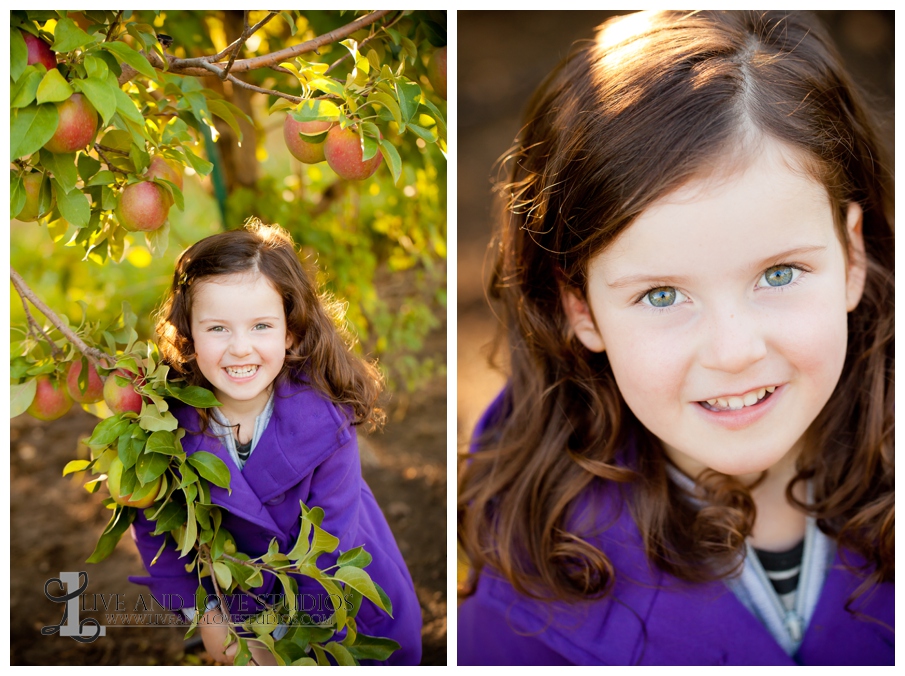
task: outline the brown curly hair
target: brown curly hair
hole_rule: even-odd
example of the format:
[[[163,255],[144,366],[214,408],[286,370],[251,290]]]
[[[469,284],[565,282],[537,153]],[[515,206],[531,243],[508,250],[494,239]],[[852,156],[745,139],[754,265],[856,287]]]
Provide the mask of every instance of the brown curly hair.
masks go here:
[[[796,150],[809,159],[807,170],[825,187],[833,205],[838,235],[848,251],[845,212],[852,201],[862,206],[867,263],[866,285],[859,306],[848,315],[848,344],[843,373],[828,403],[811,425],[786,497],[842,546],[863,556],[870,566],[865,584],[894,580],[894,268],[891,176],[871,113],[818,22],[807,15],[778,12],[705,12],[645,13],[641,27],[626,35],[622,17],[603,24],[596,40],[574,52],[548,76],[530,102],[523,127],[506,160],[508,178],[500,189],[506,205],[491,249],[495,262],[488,290],[502,323],[497,347],[507,353],[511,375],[501,404],[507,414],[496,416],[459,465],[458,540],[473,566],[467,596],[485,565],[498,570],[521,594],[575,601],[608,594],[616,573],[607,557],[569,524],[577,499],[596,481],[629,486],[625,497],[645,541],[648,559],[667,572],[690,581],[718,578],[737,568],[756,514],[750,490],[732,477],[710,471],[701,479],[708,505],[697,510],[668,479],[661,442],[643,427],[624,403],[605,353],[591,353],[571,333],[559,296],[562,286],[586,293],[588,262],[615,240],[650,204],[738,152],[751,128]],[[806,480],[813,486],[813,499],[803,503],[793,496],[793,486]],[[631,461],[625,458],[625,448],[635,448]]]
[[[276,383],[289,379],[302,380],[352,412],[352,424],[382,424],[384,414],[375,404],[384,384],[377,366],[354,354],[351,348],[353,342],[343,323],[344,306],[316,288],[313,276],[306,273],[298,257],[290,235],[278,225],[268,225],[253,217],[241,228],[207,237],[188,248],[178,259],[169,294],[158,313],[156,328],[161,359],[193,385],[211,388],[210,384],[198,368],[191,331],[192,296],[200,281],[213,277],[255,271],[266,277],[281,296],[292,343]],[[202,419],[202,429],[207,429],[208,419],[205,409],[199,409]]]

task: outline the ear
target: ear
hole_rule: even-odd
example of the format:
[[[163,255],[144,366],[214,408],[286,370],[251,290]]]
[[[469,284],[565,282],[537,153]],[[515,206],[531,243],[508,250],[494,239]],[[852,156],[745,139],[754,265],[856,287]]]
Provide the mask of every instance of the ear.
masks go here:
[[[606,347],[594,320],[587,302],[575,289],[563,287],[561,291],[562,305],[568,321],[574,334],[587,349],[593,352],[603,352]]]
[[[287,351],[293,346],[294,340],[293,342],[293,337],[289,331],[287,330],[286,335],[285,344],[285,348]]]
[[[846,226],[848,233],[849,244],[846,289],[846,304],[848,313],[853,311],[857,306],[862,296],[865,284],[867,265],[862,227],[863,221],[863,211],[859,204],[853,202],[848,205],[847,222]]]

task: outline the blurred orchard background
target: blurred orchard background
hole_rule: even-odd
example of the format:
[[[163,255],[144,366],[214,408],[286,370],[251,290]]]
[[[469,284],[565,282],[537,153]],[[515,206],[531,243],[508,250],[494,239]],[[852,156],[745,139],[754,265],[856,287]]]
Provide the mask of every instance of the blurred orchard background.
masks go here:
[[[593,37],[594,29],[609,17],[625,12],[601,11],[534,11],[530,12],[458,11],[458,134],[457,227],[458,258],[457,317],[457,435],[459,451],[465,451],[475,423],[505,382],[505,360],[496,368],[489,366],[490,344],[498,325],[484,295],[491,260],[485,256],[499,208],[492,192],[500,158],[506,153],[520,128],[522,113],[531,95],[549,71],[569,53],[573,44]],[[869,95],[883,124],[883,137],[888,143],[890,159],[894,145],[894,13],[890,11],[830,11],[815,12],[819,19],[825,23],[856,80]]]
[[[389,415],[384,431],[362,437],[362,469],[390,523],[414,579],[424,615],[424,664],[446,664],[446,171],[445,12],[231,11],[12,11],[10,264],[36,296],[72,328],[115,325],[145,340],[153,338],[153,315],[170,283],[175,260],[185,248],[207,235],[239,227],[252,215],[287,228],[326,291],[347,304],[346,317],[362,353],[378,359],[389,384],[382,404]],[[107,638],[88,644],[39,633],[42,626],[59,623],[62,608],[44,598],[44,582],[62,571],[88,570],[91,592],[136,595],[140,590],[125,579],[143,570],[131,539],[124,538],[110,558],[96,565],[85,563],[108,519],[97,495],[86,494],[79,479],[60,477],[65,462],[88,453],[80,442],[99,420],[77,404],[60,419],[42,423],[25,413],[11,420],[11,664],[196,664],[208,661],[200,645],[183,642],[180,628],[110,628]],[[11,373],[15,399],[37,375],[63,374],[69,362],[82,358],[30,303],[31,330],[20,294],[11,284]],[[359,157],[381,165],[364,180],[343,178],[327,163],[303,164],[287,151],[283,123],[291,113],[300,121],[318,121],[349,129]],[[61,104],[81,95],[98,111],[98,131],[88,147],[59,149],[46,140],[65,119]],[[133,183],[162,191],[166,223],[149,227],[125,211],[124,193]],[[37,38],[57,52],[45,66],[27,64],[18,31],[30,49]],[[163,156],[182,179],[152,170],[154,156]],[[55,342],[56,350],[37,333],[38,326]],[[25,189],[32,178],[39,187],[34,196]],[[300,138],[323,143],[323,134]],[[106,416],[103,402],[92,409]]]

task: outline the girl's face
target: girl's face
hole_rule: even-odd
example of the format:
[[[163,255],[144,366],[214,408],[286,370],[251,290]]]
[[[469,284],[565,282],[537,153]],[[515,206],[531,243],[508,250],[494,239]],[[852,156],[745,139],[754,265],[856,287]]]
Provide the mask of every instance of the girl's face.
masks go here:
[[[762,472],[800,449],[802,436],[831,396],[842,371],[847,343],[847,315],[860,301],[865,275],[860,207],[853,204],[848,209],[847,227],[854,252],[848,258],[834,228],[833,212],[825,189],[798,169],[793,153],[769,139],[758,156],[746,168],[693,181],[652,205],[589,265],[586,302],[570,290],[563,293],[564,308],[578,338],[592,351],[606,351],[620,391],[636,417],[661,440],[669,457],[692,478],[707,468],[737,477]]]
[[[286,352],[292,342],[288,332],[282,298],[267,278],[256,272],[220,276],[202,281],[193,293],[191,328],[198,367],[213,387],[214,394],[223,405],[225,413],[258,415],[269,397],[271,385],[282,369]]]

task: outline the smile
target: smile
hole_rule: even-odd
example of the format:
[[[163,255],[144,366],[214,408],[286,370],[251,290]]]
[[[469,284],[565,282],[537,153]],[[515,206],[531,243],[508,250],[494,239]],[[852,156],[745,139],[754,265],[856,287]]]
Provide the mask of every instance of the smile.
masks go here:
[[[710,399],[706,401],[698,402],[701,406],[709,410],[717,412],[730,411],[736,411],[744,408],[756,406],[769,397],[776,390],[774,385],[745,393],[744,395],[721,398]]]
[[[225,367],[226,372],[231,376],[237,378],[245,378],[254,375],[260,367],[257,365],[244,365],[246,366]]]

